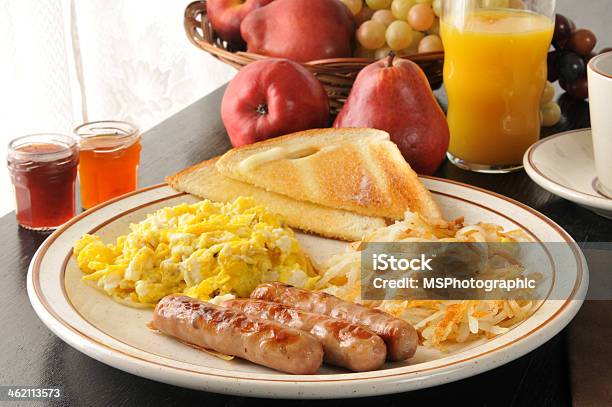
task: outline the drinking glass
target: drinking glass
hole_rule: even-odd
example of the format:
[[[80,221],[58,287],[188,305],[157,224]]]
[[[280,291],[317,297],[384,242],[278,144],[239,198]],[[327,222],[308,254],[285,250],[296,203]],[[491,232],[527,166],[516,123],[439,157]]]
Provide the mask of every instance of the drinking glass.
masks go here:
[[[497,173],[511,172],[522,168],[522,158],[527,149],[539,139],[541,122],[540,113],[540,104],[547,78],[547,56],[554,30],[554,16],[555,0],[443,0],[441,24],[441,34],[445,50],[444,81],[449,103],[447,117],[451,135],[448,157],[451,162],[461,168],[478,172]]]

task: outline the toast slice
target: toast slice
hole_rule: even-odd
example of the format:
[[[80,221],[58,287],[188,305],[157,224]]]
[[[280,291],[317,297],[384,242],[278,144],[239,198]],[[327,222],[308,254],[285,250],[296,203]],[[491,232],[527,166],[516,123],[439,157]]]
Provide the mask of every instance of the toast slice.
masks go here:
[[[218,202],[229,202],[240,196],[251,196],[259,203],[283,217],[289,226],[326,237],[348,241],[356,241],[376,230],[387,225],[384,219],[375,217],[362,216],[357,214],[341,210],[329,208],[307,202],[299,202],[283,195],[278,194],[220,175],[215,166],[217,158],[200,163],[165,179],[169,185],[175,189]]]
[[[396,145],[391,141],[387,132],[371,129],[344,128],[340,129],[315,129],[279,137],[231,150],[221,157],[215,165],[220,173],[226,176],[296,200],[357,213],[366,216],[394,219],[403,219],[405,211],[409,209],[431,219],[442,218],[440,210],[431,195],[405,160]]]

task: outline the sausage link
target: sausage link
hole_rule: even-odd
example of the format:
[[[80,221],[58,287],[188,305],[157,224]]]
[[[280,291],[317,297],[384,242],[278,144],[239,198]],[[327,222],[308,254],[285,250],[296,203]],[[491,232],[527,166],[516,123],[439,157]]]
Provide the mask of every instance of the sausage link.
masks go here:
[[[249,299],[238,299],[225,302],[222,306],[241,311],[252,317],[270,320],[297,329],[308,332],[320,340],[323,346],[325,362],[337,366],[344,367],[353,371],[369,371],[379,369],[386,359],[386,345],[380,337],[364,327],[324,315],[306,312],[278,303]]]
[[[299,374],[314,374],[322,364],[323,352],[322,346],[314,336],[299,330],[283,326],[273,322],[252,318],[241,312],[224,308],[184,296],[170,295],[160,300],[155,309],[153,319],[153,327],[166,334],[191,344],[229,355],[237,356],[255,363],[288,373]]]
[[[396,318],[385,312],[377,309],[368,308],[362,305],[348,302],[327,293],[303,290],[283,283],[276,282],[261,284],[251,294],[250,298],[276,302],[305,311],[329,316],[367,327],[383,339],[387,347],[387,359],[394,361],[401,361],[412,357],[416,351],[418,339],[415,329],[406,321]]]

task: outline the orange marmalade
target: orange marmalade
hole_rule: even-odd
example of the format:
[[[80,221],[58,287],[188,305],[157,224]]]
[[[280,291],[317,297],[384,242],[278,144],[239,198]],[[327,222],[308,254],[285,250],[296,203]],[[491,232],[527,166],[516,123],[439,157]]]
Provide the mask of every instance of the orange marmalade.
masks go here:
[[[79,173],[82,207],[87,209],[113,198],[135,190],[137,186],[137,175],[141,152],[140,135],[137,128],[129,123],[116,121],[89,122],[74,130],[79,142],[80,156]]]

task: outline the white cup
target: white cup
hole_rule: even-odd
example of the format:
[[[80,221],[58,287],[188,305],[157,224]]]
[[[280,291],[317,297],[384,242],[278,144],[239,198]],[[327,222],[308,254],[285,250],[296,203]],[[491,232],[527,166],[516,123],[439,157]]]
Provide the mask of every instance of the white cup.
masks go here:
[[[595,162],[597,175],[598,179],[596,183],[600,193],[612,198],[612,52],[607,52],[591,59],[588,65],[588,79],[590,112]]]

